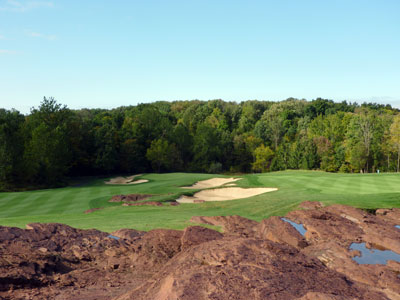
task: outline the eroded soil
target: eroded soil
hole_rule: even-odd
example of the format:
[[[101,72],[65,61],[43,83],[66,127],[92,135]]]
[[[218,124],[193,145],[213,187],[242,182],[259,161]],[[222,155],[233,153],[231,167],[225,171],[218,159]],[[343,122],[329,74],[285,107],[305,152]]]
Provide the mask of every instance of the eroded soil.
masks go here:
[[[217,217],[192,217],[193,222],[222,226],[224,233],[198,226],[190,226],[183,231],[160,229],[144,232],[128,229],[122,229],[110,234],[121,239],[108,238],[109,233],[92,230],[79,230],[60,224],[29,224],[26,229],[0,227],[0,299],[7,299],[178,299],[296,299],[309,300],[374,299],[400,299],[400,263],[391,260],[385,265],[359,265],[352,258],[359,253],[349,250],[351,243],[366,243],[367,247],[378,247],[400,253],[400,230],[394,226],[400,222],[400,210],[378,210],[375,215],[358,209],[339,205],[324,207],[318,203],[305,203],[302,210],[290,212],[285,218],[304,226],[307,231],[303,237],[293,226],[278,217],[272,217],[259,223],[239,216]]]

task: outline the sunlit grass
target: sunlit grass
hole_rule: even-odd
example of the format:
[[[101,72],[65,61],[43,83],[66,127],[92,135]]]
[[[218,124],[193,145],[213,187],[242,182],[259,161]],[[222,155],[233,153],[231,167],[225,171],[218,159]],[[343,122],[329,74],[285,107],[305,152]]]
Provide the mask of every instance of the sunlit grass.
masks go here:
[[[137,185],[105,185],[103,179],[95,179],[82,186],[14,193],[0,193],[0,225],[24,227],[29,222],[56,222],[65,223],[78,228],[96,228],[107,232],[121,228],[133,228],[141,230],[149,230],[155,228],[169,228],[182,229],[189,225],[190,217],[197,215],[239,215],[259,221],[272,215],[284,215],[289,211],[297,208],[299,203],[306,200],[321,201],[327,204],[340,203],[363,208],[400,207],[400,174],[337,174],[313,171],[285,171],[281,172],[243,175],[241,180],[235,183],[241,187],[278,187],[279,191],[264,194],[250,198],[223,202],[212,202],[197,204],[184,204],[177,206],[170,206],[167,202],[194,191],[180,188],[181,186],[193,184],[197,181],[217,177],[216,175],[179,173],[163,174],[146,174],[141,177],[150,182]],[[139,207],[122,207],[118,204],[107,202],[114,194],[142,193],[154,195],[152,200],[165,202],[164,206],[158,207],[143,206]],[[84,215],[85,210],[96,207],[104,207],[105,209]]]

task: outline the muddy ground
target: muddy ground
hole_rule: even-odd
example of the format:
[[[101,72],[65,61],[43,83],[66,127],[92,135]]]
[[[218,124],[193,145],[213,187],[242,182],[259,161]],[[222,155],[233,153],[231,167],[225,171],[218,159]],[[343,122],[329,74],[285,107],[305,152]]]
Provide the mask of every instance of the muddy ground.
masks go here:
[[[26,229],[0,227],[0,299],[7,299],[177,299],[293,299],[312,300],[371,299],[400,299],[400,263],[391,260],[385,265],[359,264],[352,259],[360,252],[348,249],[352,243],[366,243],[368,248],[387,249],[400,253],[400,230],[394,226],[400,224],[400,210],[379,210],[372,214],[362,210],[340,205],[324,207],[315,202],[302,203],[303,209],[291,212],[284,217],[303,226],[307,230],[304,237],[291,225],[278,217],[272,217],[259,223],[239,216],[219,217],[192,217],[193,222],[222,226],[224,233],[197,226],[188,227],[183,231],[159,229],[146,232],[124,229],[109,234],[95,230],[79,230],[60,224],[29,224]]]

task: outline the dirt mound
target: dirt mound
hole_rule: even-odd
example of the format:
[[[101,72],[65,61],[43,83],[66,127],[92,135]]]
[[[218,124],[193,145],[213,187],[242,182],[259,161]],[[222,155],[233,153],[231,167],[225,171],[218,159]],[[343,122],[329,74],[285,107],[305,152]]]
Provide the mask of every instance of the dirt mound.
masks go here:
[[[122,206],[162,206],[164,205],[160,202],[154,201],[150,201],[146,202],[132,203],[123,203]]]
[[[137,238],[142,236],[147,232],[130,229],[121,229],[111,233],[111,235],[124,239],[131,240],[137,239]]]
[[[290,224],[277,217],[272,217],[259,223],[239,216],[212,217],[204,216],[191,218],[192,222],[221,226],[224,233],[197,226],[188,227],[184,231],[160,229],[144,232],[124,228],[110,234],[96,230],[81,230],[60,224],[29,224],[26,229],[0,226],[0,299],[139,299],[281,299],[318,300],[366,299],[375,300],[400,298],[400,262],[390,261],[385,265],[359,264],[352,259],[360,252],[348,248],[353,243],[364,243],[371,248],[388,249],[400,253],[400,230],[394,226],[398,225],[397,210],[379,210],[374,214],[347,206],[335,205],[327,207],[319,207],[290,212],[284,217],[288,220],[303,225],[306,231],[304,237]]]
[[[270,240],[279,243],[285,243],[295,247],[305,248],[308,244],[305,238],[291,225],[289,223],[285,222],[279,217],[274,216],[269,218],[262,221],[257,227],[257,235],[261,238]]]
[[[181,244],[182,250],[183,250],[202,243],[223,238],[223,234],[220,233],[214,230],[213,230],[199,226],[192,226],[185,229],[181,239]]]
[[[275,188],[247,188],[231,187],[226,188],[216,189],[203,190],[197,193],[190,197],[188,196],[182,196],[175,201],[182,203],[201,203],[207,201],[223,201],[239,199],[252,197],[258,195],[269,192],[276,191],[279,189]]]
[[[173,230],[155,229],[157,230],[152,230],[143,235],[140,239],[136,240],[132,245],[130,257],[136,268],[141,268],[145,272],[153,272],[157,271],[175,255],[181,251],[181,239],[183,235],[182,231]]]
[[[225,234],[230,235],[242,236],[249,237],[254,237],[257,230],[258,222],[236,215],[232,216],[217,216],[213,217],[201,216],[194,216],[189,220],[194,223],[206,224],[210,225],[221,226]]]
[[[229,237],[222,239],[214,240],[189,248],[172,258],[158,275],[153,277],[140,287],[118,298],[120,300],[133,299],[137,300],[152,299],[156,300],[167,299],[180,299],[185,300],[200,299],[280,299],[284,300],[300,298],[311,291],[331,296],[340,295],[346,299],[386,299],[374,293],[359,289],[340,274],[325,267],[319,260],[307,257],[294,248],[287,245],[275,243],[267,240]]]
[[[111,299],[138,286],[143,283],[163,267],[174,255],[180,251],[183,232],[172,230],[154,230],[147,233],[127,229],[113,232],[114,236],[121,237],[120,241],[109,237],[108,233],[92,230],[81,230],[60,224],[29,224],[25,230],[11,227],[0,227],[0,299]]]
[[[400,225],[400,209],[396,208],[392,208],[394,209],[380,209],[376,210],[376,215],[382,216],[386,219],[390,219],[393,222],[398,224],[396,225]]]
[[[302,202],[299,206],[300,208],[307,209],[315,209],[323,207],[323,204],[321,202],[311,201],[304,201],[306,202]]]
[[[130,194],[126,195],[115,195],[108,201],[111,202],[134,202],[138,201],[145,200],[151,197],[151,195],[143,194]]]
[[[83,212],[86,214],[87,214],[100,210],[104,209],[104,207],[99,207],[101,208],[95,208],[89,209]]]

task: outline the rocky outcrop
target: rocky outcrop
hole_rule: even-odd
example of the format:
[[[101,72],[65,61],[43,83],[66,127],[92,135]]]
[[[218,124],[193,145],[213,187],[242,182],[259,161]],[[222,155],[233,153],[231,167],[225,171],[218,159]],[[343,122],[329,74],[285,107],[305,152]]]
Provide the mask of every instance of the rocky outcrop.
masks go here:
[[[369,247],[388,249],[399,252],[400,235],[398,210],[377,210],[375,214],[343,205],[323,206],[317,203],[305,203],[304,209],[288,213],[285,218],[303,225],[307,231],[303,236],[279,217],[272,217],[259,223],[239,216],[211,217],[192,217],[192,221],[221,227],[223,233],[199,226],[189,226],[184,231],[161,229],[145,232],[128,229],[115,230],[111,235],[97,230],[82,230],[59,224],[29,224],[26,229],[0,226],[0,299],[138,299],[217,299],[297,299],[301,300],[400,299],[400,262],[390,261],[385,265],[359,265],[352,259],[359,251],[349,250],[350,243],[363,242]]]

